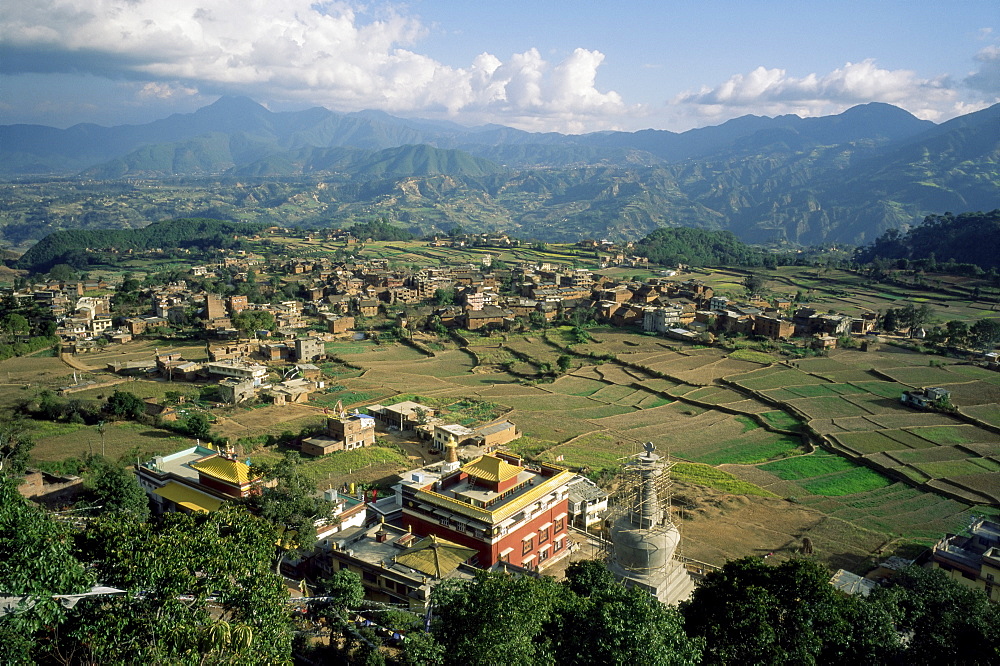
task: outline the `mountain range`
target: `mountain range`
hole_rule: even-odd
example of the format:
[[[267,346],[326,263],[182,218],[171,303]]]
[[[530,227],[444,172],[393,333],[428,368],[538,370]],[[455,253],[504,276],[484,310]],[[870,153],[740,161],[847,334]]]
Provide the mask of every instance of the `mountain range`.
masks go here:
[[[890,228],[911,226],[928,214],[993,209],[1000,200],[1000,104],[938,125],[880,102],[857,106],[838,115],[813,118],[744,116],[716,126],[679,133],[657,130],[582,134],[533,133],[495,125],[468,128],[451,123],[397,118],[381,112],[336,113],[322,108],[275,113],[247,98],[224,97],[208,107],[142,125],[107,127],[80,124],[66,129],[29,125],[0,126],[0,176],[21,182],[56,177],[101,181],[185,179],[214,192],[212,210],[194,210],[198,214],[313,226],[341,225],[373,214],[402,222],[422,233],[460,225],[468,229],[501,230],[540,240],[575,240],[584,236],[634,240],[661,226],[688,226],[729,230],[748,241],[864,244]],[[306,193],[321,205],[293,214],[284,203]],[[239,188],[268,186],[280,182],[277,195],[247,197]],[[24,224],[32,215],[0,215],[0,225]],[[90,225],[115,226],[114,219],[96,216]]]

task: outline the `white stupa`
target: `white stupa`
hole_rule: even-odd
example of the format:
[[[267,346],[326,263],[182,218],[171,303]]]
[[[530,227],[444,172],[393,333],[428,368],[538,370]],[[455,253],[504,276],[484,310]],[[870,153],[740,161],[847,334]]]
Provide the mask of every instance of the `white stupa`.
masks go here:
[[[619,499],[609,533],[613,546],[608,568],[629,587],[641,587],[664,603],[673,604],[688,598],[694,586],[694,581],[683,564],[673,557],[680,542],[680,533],[664,506],[669,506],[669,468],[673,465],[656,454],[654,445],[650,442],[644,445],[644,452],[636,455],[624,468]]]

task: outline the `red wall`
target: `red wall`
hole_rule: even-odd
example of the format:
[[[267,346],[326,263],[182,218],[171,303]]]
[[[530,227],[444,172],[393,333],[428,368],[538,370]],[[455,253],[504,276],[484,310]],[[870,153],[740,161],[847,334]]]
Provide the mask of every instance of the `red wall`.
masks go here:
[[[559,533],[554,532],[555,526],[554,517],[568,512],[568,498],[560,501],[530,521],[517,526],[494,545],[432,521],[427,520],[405,513],[403,517],[404,527],[412,527],[413,532],[419,536],[436,535],[458,544],[478,550],[479,556],[479,565],[485,568],[497,562],[502,551],[508,548],[513,548],[508,559],[512,564],[520,566],[521,562],[534,553],[536,557],[532,564],[538,565],[538,552],[546,545],[552,546],[556,537],[566,533],[568,526],[568,516],[563,519],[563,529]],[[549,522],[553,523],[549,530],[549,539],[539,544],[538,536],[534,537],[531,552],[522,553],[522,538],[532,532],[538,532],[539,526]]]

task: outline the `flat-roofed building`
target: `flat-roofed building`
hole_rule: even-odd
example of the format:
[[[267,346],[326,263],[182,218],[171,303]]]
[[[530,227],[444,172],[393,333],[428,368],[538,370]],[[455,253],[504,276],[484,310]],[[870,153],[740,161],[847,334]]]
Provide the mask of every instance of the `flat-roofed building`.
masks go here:
[[[495,453],[482,456],[464,465],[452,459],[406,473],[397,488],[398,501],[402,508],[402,524],[420,536],[434,535],[478,551],[473,563],[484,568],[504,561],[528,569],[544,568],[548,562],[564,554],[568,545],[568,485],[574,475],[561,467],[547,464],[527,465],[514,455]]]
[[[255,386],[259,386],[264,380],[267,374],[267,367],[257,364],[240,362],[233,359],[220,361],[207,363],[204,367],[210,377],[232,377],[238,379],[247,379],[252,380]]]

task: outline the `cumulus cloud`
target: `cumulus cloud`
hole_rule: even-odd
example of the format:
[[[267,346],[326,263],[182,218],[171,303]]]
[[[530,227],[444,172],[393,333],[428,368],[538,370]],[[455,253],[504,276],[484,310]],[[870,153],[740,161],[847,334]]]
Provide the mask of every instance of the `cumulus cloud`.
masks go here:
[[[809,116],[837,112],[855,104],[877,101],[898,105],[923,118],[936,119],[947,113],[957,100],[957,92],[948,77],[926,79],[909,70],[890,70],[879,68],[873,60],[869,59],[856,63],[849,63],[822,76],[812,73],[800,78],[789,75],[785,69],[759,67],[747,74],[737,74],[716,87],[684,92],[670,101],[673,105],[694,107],[702,115],[732,115],[750,110],[772,114],[791,113]]]
[[[978,70],[969,75],[965,80],[966,85],[995,101],[1000,95],[1000,46],[993,45],[983,49],[976,54],[975,59],[979,64]]]
[[[596,75],[604,54],[579,48],[559,63],[549,63],[533,48],[504,60],[484,52],[466,67],[452,67],[421,54],[414,48],[428,31],[419,19],[388,9],[371,18],[348,2],[304,0],[215,0],[211,3],[196,0],[36,0],[30,3],[0,4],[0,44],[10,55],[3,73],[23,71],[74,71],[143,82],[138,97],[165,98],[183,95],[235,92],[277,102],[306,102],[340,110],[378,108],[393,112],[455,115],[566,130],[638,111],[638,107],[628,108],[617,93],[597,90]]]

